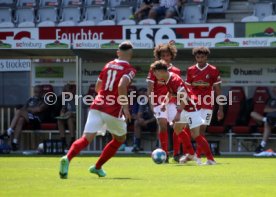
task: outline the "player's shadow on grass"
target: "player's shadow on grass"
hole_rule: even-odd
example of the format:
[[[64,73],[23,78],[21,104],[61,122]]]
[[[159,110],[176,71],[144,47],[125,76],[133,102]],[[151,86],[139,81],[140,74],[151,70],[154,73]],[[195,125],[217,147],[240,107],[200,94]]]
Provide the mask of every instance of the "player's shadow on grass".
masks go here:
[[[116,177],[112,178],[108,178],[108,179],[119,180],[143,180],[141,179],[134,178],[126,177]]]
[[[198,165],[194,163],[189,163],[185,164],[174,164],[174,166],[179,167],[195,167],[193,166],[197,167],[210,166],[212,165],[208,165],[202,164],[203,165]],[[223,165],[227,165],[231,163],[215,163],[217,164],[212,166]]]

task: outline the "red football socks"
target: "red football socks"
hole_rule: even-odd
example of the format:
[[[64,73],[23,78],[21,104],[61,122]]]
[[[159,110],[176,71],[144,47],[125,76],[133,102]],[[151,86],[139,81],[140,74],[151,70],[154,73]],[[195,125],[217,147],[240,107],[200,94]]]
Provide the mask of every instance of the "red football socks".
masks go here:
[[[196,154],[198,158],[201,158],[202,151],[200,146],[197,146],[196,149]]]
[[[70,162],[72,158],[79,154],[79,152],[83,149],[89,144],[88,140],[84,137],[81,137],[72,144],[67,154],[67,157]]]
[[[118,141],[114,139],[108,143],[105,147],[101,155],[96,164],[96,169],[101,169],[102,165],[108,161],[111,157],[113,157],[121,145],[123,143]]]
[[[173,133],[173,155],[175,156],[179,154],[180,148],[180,141],[177,134],[174,132]]]
[[[210,149],[209,144],[204,136],[200,135],[199,136],[195,138],[196,144],[197,142],[197,147],[200,147],[203,152],[206,156],[208,160],[214,160],[213,156]]]
[[[183,148],[183,154],[186,154],[187,153],[191,155],[194,155],[194,150],[191,142],[191,138],[189,134],[185,128],[184,128],[182,132],[179,135],[179,139],[181,139]]]
[[[168,132],[166,131],[163,131],[159,132],[159,139],[161,144],[161,148],[168,154]]]

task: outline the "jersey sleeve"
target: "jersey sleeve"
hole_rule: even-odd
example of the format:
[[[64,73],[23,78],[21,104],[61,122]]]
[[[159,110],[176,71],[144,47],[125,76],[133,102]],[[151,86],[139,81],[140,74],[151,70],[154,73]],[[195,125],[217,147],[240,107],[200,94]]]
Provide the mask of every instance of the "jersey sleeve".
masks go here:
[[[131,81],[132,81],[136,74],[136,70],[134,69],[129,69],[123,76],[123,77],[127,77],[131,83]]]
[[[176,74],[180,77],[181,77],[181,73],[182,74],[180,69],[177,69]]]
[[[191,85],[192,83],[191,71],[192,70],[188,68],[187,71],[185,83],[188,85]]]
[[[170,93],[176,94],[184,89],[185,89],[183,81],[181,78],[176,76],[177,75],[172,75],[167,84],[169,90],[170,88],[172,92]]]
[[[154,75],[152,70],[150,70],[147,77],[146,81],[149,82],[155,83],[154,82],[156,78]]]
[[[213,83],[213,84],[217,84],[221,83],[220,73],[218,69],[216,68],[214,72]]]

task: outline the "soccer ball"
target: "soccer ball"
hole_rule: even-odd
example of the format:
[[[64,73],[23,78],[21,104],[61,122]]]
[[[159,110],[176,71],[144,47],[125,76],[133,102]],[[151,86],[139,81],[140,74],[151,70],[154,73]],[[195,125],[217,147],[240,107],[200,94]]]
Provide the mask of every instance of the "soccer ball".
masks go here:
[[[167,156],[165,151],[159,148],[153,151],[151,156],[153,160],[156,164],[160,164],[165,163]]]

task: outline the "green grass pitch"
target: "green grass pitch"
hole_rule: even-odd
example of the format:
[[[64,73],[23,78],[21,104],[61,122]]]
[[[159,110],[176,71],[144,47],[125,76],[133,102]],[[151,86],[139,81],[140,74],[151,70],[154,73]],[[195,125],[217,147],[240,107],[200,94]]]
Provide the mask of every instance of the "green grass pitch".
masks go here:
[[[268,159],[264,158],[249,158],[217,157],[218,166],[197,166],[191,162],[189,165],[167,164],[160,165],[154,164],[150,157],[113,157],[104,167],[108,177],[100,178],[88,172],[88,167],[96,162],[97,157],[77,157],[71,163],[69,170],[69,177],[65,180],[61,180],[58,175],[59,163],[59,157],[8,157],[0,157],[0,196],[91,196],[96,197],[100,196],[107,197],[154,197],[167,196],[165,197],[191,196],[210,197],[217,196],[222,197],[229,196],[233,197],[242,196],[250,197],[255,196],[276,196],[276,162],[275,158]]]

